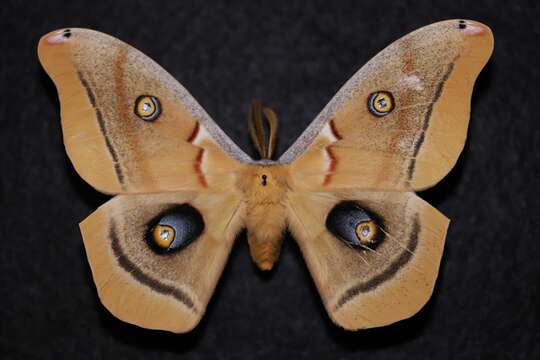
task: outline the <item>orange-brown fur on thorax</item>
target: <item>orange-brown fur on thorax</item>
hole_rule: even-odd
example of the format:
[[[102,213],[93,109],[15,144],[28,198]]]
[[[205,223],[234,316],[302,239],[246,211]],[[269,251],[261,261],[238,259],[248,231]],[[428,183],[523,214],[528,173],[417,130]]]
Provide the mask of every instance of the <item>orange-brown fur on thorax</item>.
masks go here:
[[[237,184],[245,196],[244,200],[246,212],[245,225],[247,229],[248,242],[252,259],[261,270],[270,270],[279,256],[283,234],[286,227],[286,195],[290,183],[288,167],[281,165],[251,165],[241,172]]]

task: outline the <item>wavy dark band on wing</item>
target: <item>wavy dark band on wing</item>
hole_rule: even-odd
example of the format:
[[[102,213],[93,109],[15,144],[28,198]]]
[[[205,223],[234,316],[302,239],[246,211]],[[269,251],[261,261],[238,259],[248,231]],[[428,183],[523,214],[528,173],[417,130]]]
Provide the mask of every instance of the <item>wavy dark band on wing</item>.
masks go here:
[[[457,59],[457,56],[452,62],[448,64],[447,68],[441,80],[437,86],[436,91],[432,100],[429,104],[426,112],[424,118],[420,136],[414,144],[413,155],[408,167],[407,174],[407,181],[410,182],[413,176],[416,164],[416,158],[422,145],[425,140],[425,135],[429,125],[433,111],[433,107],[438,100],[442,94],[443,89],[446,82],[450,76],[454,68],[454,64]]]
[[[199,312],[190,296],[180,289],[174,287],[163,283],[151,277],[143,272],[133,263],[129,260],[123,251],[116,232],[116,225],[112,221],[109,233],[111,240],[111,245],[113,252],[117,259],[119,265],[134,278],[141,283],[149,287],[160,294],[173,296],[176,299],[182,303],[189,309],[195,313]]]
[[[120,168],[118,156],[117,152],[113,146],[108,136],[105,124],[102,113],[96,103],[96,98],[88,82],[80,71],[78,71],[77,74],[80,81],[95,112],[100,132],[104,138],[106,146],[112,158],[114,165],[114,169],[119,182],[123,189],[124,181],[124,176],[121,168]]]
[[[402,268],[411,260],[418,245],[418,238],[420,230],[419,218],[417,214],[414,219],[408,242],[407,243],[405,248],[395,260],[381,273],[366,281],[353,286],[344,292],[342,296],[339,299],[334,309],[337,310],[361,293],[365,293],[373,290],[383,283],[395,276],[401,268]]]

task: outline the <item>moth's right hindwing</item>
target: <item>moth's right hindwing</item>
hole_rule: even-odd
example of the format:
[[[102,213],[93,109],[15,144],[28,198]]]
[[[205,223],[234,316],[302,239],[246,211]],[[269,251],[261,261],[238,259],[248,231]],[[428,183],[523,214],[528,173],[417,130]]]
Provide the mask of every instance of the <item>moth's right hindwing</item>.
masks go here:
[[[370,192],[351,191],[338,194],[324,193],[292,194],[289,209],[290,228],[300,247],[329,315],[335,323],[350,330],[383,326],[412,316],[426,303],[432,293],[443,251],[448,219],[413,193],[391,192]]]
[[[143,327],[182,333],[191,330],[200,320],[224,267],[236,235],[241,226],[241,205],[238,194],[231,192],[220,195],[212,194],[178,193],[118,196],[102,206],[80,224],[87,255],[100,299],[107,309],[121,320]]]

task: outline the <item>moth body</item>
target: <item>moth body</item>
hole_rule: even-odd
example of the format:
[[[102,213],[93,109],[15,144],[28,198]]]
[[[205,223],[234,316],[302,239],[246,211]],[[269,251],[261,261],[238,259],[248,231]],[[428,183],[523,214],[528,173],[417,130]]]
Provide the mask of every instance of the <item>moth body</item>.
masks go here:
[[[285,166],[277,165],[249,165],[239,176],[239,187],[244,195],[245,213],[245,226],[247,230],[248,242],[252,259],[261,270],[271,270],[279,255],[283,236],[286,225],[286,194],[289,188],[289,177],[288,170]]]
[[[454,165],[465,143],[474,81],[493,50],[493,37],[488,27],[472,20],[456,19],[436,23],[414,31],[385,48],[349,80],[297,140],[277,161],[273,161],[278,125],[277,114],[253,100],[248,117],[249,132],[261,160],[255,162],[223,132],[184,87],[154,61],[127,44],[108,35],[86,29],[63,28],[43,36],[38,47],[40,61],[58,88],[65,148],[77,172],[98,191],[117,195],[80,224],[86,252],[99,297],[107,309],[119,319],[147,328],[181,332],[190,331],[201,320],[239,231],[245,226],[252,259],[261,270],[270,270],[279,256],[283,234],[286,226],[297,242],[331,319],[345,329],[354,330],[382,326],[410,317],[426,304],[433,291],[445,242],[448,219],[414,193],[439,182]]]

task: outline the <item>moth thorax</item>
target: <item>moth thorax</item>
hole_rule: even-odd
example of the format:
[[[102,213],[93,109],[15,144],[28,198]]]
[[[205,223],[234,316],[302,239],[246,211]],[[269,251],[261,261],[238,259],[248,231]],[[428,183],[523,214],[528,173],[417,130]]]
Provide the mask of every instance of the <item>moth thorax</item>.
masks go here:
[[[289,176],[286,168],[279,165],[270,164],[268,165],[262,165],[248,166],[240,175],[238,179],[238,187],[246,196],[245,200],[250,203],[269,202],[279,202],[283,197],[288,188]]]

